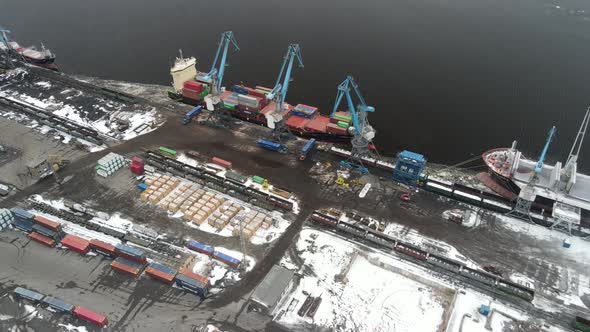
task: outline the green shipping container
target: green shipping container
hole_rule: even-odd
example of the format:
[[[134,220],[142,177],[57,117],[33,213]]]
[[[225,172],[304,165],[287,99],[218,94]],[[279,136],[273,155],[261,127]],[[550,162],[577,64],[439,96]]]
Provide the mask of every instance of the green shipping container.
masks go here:
[[[160,147],[159,150],[161,152],[163,152],[170,155],[175,156],[176,156],[177,152],[174,150],[163,147]]]
[[[335,113],[334,118],[338,118],[337,119],[345,121],[350,122],[352,118],[350,117],[352,116],[346,116],[338,114],[336,114]]]
[[[227,109],[231,110],[235,110],[236,105],[229,103],[225,103],[224,101],[224,107]]]
[[[252,179],[252,181],[258,184],[262,185],[264,183],[265,179],[259,176],[253,176]]]
[[[347,122],[342,121],[338,121],[337,125],[342,128],[348,129],[347,128],[349,127],[349,123]]]

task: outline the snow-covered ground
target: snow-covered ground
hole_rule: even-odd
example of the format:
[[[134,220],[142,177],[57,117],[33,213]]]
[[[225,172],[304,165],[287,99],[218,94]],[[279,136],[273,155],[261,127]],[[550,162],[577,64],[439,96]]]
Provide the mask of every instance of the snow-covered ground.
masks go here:
[[[344,240],[326,233],[304,229],[296,245],[302,259],[306,271],[298,286],[286,300],[280,310],[285,310],[278,320],[281,324],[293,327],[306,323],[312,323],[332,330],[345,331],[435,331],[442,321],[444,309],[443,300],[436,288],[374,264],[374,258],[356,254],[359,250]],[[298,316],[297,312],[307,297],[306,293],[314,297],[321,297],[322,301],[313,318]],[[287,257],[280,263],[291,268],[295,266]]]
[[[298,286],[282,301],[276,317],[279,323],[294,330],[307,330],[311,324],[338,331],[398,331],[503,332],[507,326],[516,325],[530,327],[525,331],[541,331],[560,332],[565,330],[547,325],[545,321],[530,316],[519,308],[500,301],[471,289],[457,285],[454,280],[435,276],[427,270],[402,259],[348,240],[339,236],[305,228],[296,244],[297,254],[303,263],[295,263],[290,256],[285,256],[280,264],[287,268],[300,271],[303,275]],[[308,295],[315,297],[322,297],[322,301],[314,317],[300,317],[297,312]],[[489,318],[479,313],[478,309],[482,304],[489,305],[492,312]]]

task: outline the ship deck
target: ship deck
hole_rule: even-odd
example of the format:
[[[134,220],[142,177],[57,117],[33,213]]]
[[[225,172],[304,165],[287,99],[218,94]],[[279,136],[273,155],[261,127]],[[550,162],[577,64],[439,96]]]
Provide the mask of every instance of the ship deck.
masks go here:
[[[542,169],[538,176],[538,181],[534,188],[534,193],[539,196],[562,202],[574,206],[579,207],[586,210],[590,210],[590,176],[578,173],[574,184],[569,193],[550,189],[551,175],[554,169],[553,165],[544,164]],[[513,181],[521,188],[525,187],[529,181],[531,174],[536,166],[536,162],[522,157],[519,159],[512,176]]]

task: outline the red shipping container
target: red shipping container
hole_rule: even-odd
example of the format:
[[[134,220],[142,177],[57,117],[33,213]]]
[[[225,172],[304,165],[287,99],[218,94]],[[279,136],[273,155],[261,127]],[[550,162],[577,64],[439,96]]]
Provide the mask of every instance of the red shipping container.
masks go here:
[[[169,284],[171,284],[174,280],[175,276],[153,268],[152,267],[148,267],[145,271],[147,275],[148,275],[153,278]]]
[[[256,112],[255,113],[259,112],[262,107],[262,103],[261,102],[259,107],[251,107],[243,105],[238,105],[237,108],[241,110],[252,112]]]
[[[308,122],[305,126],[305,127],[308,131],[320,133],[324,133],[326,132],[326,128],[329,123],[329,118],[320,114],[313,119]]]
[[[144,162],[142,158],[136,156],[132,158],[132,164],[141,165],[143,166],[144,164]]]
[[[40,225],[50,229],[58,233],[61,229],[61,224],[55,221],[49,219],[42,216],[35,216],[34,221],[36,223]]]
[[[209,280],[208,278],[204,276],[185,269],[182,269],[178,272],[193,279],[197,280],[203,283],[207,286],[209,286]]]
[[[84,239],[74,235],[68,234],[62,239],[61,244],[66,247],[67,247],[77,252],[82,255],[83,255],[87,254],[90,249],[90,242]]]
[[[333,123],[329,123],[326,127],[327,132],[329,133],[341,135],[345,135],[348,134],[348,130],[344,128],[340,127]]]
[[[33,232],[29,234],[29,237],[35,241],[50,247],[54,247],[55,245],[55,241],[52,239],[41,234],[34,232]]]
[[[139,277],[142,271],[141,269],[121,263],[115,260],[111,264],[111,268],[119,272],[131,275],[135,278]]]
[[[130,167],[131,172],[137,175],[142,175],[144,172],[144,165],[135,164],[131,164]]]
[[[191,90],[192,92],[201,93],[204,89],[203,83],[202,85],[201,83],[194,81],[189,81],[191,80],[184,82],[184,86],[183,84],[184,89]]]
[[[108,320],[107,317],[90,310],[83,307],[78,306],[73,311],[74,315],[80,318],[93,323],[98,326],[102,328],[108,324]]]
[[[232,163],[230,162],[217,157],[213,157],[211,161],[212,161],[212,163],[216,164],[223,167],[227,169],[231,169],[232,165]]]
[[[115,246],[114,246],[110,244],[96,239],[92,239],[90,242],[90,246],[95,250],[103,252],[110,255],[115,256]]]
[[[124,258],[128,260],[142,264],[148,263],[146,257],[137,257],[125,254],[126,253],[120,252],[116,252],[117,256],[120,257]]]
[[[246,87],[243,88],[248,91],[248,95],[258,97],[264,99],[262,100],[266,100],[266,95],[263,93],[252,88]]]
[[[200,92],[196,92],[189,89],[183,89],[182,91],[183,97],[197,101],[203,100],[202,99],[200,95]]]
[[[273,91],[271,90],[273,89],[261,86],[255,86],[255,89],[262,90],[269,92]]]

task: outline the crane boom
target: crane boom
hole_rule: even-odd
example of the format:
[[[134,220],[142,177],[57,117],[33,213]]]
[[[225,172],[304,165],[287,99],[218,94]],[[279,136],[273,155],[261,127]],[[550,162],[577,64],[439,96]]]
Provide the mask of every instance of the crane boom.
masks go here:
[[[222,33],[220,39],[214,60],[211,67],[210,71],[204,76],[199,78],[200,80],[211,83],[212,93],[215,96],[219,96],[220,92],[226,65],[227,57],[227,53],[229,48],[230,42],[234,47],[234,53],[240,50],[236,40],[232,31],[227,31]]]
[[[554,125],[550,130],[544,147],[542,151],[536,166],[534,170],[535,175],[536,174],[540,173],[543,167],[546,156],[549,146],[552,141],[555,134],[556,127]]]
[[[275,112],[281,112],[287,94],[292,71],[293,65],[294,60],[297,59],[300,68],[304,67],[300,50],[299,44],[289,44],[288,49],[284,57],[280,72],[278,76],[274,87],[271,92],[267,96],[267,100],[274,100],[276,104]],[[283,78],[283,82],[281,84],[281,78]]]
[[[374,112],[375,110],[372,106],[367,106],[358,86],[351,75],[348,75],[345,80],[339,84],[336,100],[331,114],[332,118],[337,111],[344,96],[346,97],[348,108],[352,118],[355,130],[358,134],[362,134],[362,129],[363,125],[361,117],[359,113]],[[351,92],[351,87],[359,101],[359,105],[355,108],[352,97]]]

